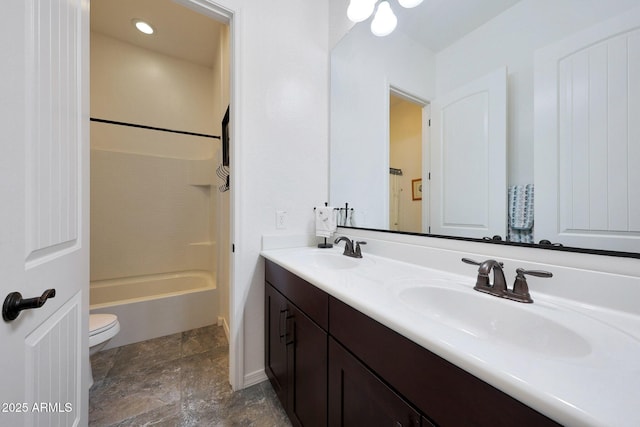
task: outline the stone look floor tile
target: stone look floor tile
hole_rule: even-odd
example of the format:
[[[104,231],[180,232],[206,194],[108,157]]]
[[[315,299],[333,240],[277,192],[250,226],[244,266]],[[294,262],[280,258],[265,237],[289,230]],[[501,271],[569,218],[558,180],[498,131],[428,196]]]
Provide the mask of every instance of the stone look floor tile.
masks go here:
[[[180,425],[181,421],[181,406],[179,402],[174,404],[166,405],[124,421],[115,425],[115,427],[145,427],[149,426],[160,427],[175,427]]]
[[[164,363],[168,361],[181,359],[181,348],[182,334],[178,333],[141,342],[121,347],[116,355],[114,364],[109,372],[109,376],[115,376],[128,374],[138,371],[147,367]]]
[[[182,357],[213,351],[222,355],[228,353],[228,343],[223,328],[216,326],[210,326],[187,331],[182,334]]]
[[[282,427],[291,425],[268,381],[234,393],[228,383],[228,344],[222,327],[209,326],[97,353],[91,359],[94,375],[94,386],[90,389],[89,426],[94,427],[133,427],[146,426],[169,427],[233,426]]]
[[[266,398],[267,403],[270,408],[274,418],[274,426],[292,426],[288,418],[284,409],[280,403],[276,394],[269,381],[265,381],[259,384],[262,388]]]
[[[91,357],[92,375],[93,373],[94,384],[101,382],[107,375],[110,370],[113,366],[115,362],[115,357],[120,348],[112,348],[114,349],[105,350],[97,353]]]
[[[127,375],[121,375],[105,378],[95,390],[90,394],[89,415],[90,425],[106,426],[118,423],[131,417],[137,416],[166,405],[179,403],[181,398],[179,381],[180,371],[178,364],[170,361],[163,364],[140,370]]]

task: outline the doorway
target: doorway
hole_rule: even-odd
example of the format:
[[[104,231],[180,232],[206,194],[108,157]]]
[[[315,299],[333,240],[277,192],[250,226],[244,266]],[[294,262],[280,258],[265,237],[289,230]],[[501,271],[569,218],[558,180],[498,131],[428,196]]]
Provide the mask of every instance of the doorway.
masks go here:
[[[428,194],[426,190],[428,182],[428,171],[424,172],[428,163],[424,160],[428,152],[428,107],[427,103],[392,87],[389,96],[389,229],[395,231],[423,233],[428,223],[428,216],[425,223],[425,212],[428,212]]]
[[[199,5],[196,11],[190,1],[178,3],[168,0],[93,0],[91,6],[91,166],[92,180],[91,215],[91,290],[117,284],[114,288],[132,290],[132,283],[144,282],[151,294],[135,296],[155,301],[164,297],[157,292],[172,294],[172,304],[180,304],[184,315],[169,321],[165,313],[150,306],[144,328],[133,315],[129,324],[121,319],[122,330],[111,346],[116,346],[216,323],[222,324],[229,339],[229,303],[230,265],[229,252],[231,207],[229,186],[225,177],[221,139],[223,118],[230,101],[230,21]],[[91,302],[91,311],[117,312],[126,318],[125,297],[113,294],[109,301]],[[150,35],[138,33],[132,24],[139,19],[146,19],[157,33]],[[186,278],[176,289],[164,289],[164,276]],[[194,307],[198,300],[208,302],[209,310]],[[197,290],[186,285],[195,281]],[[177,293],[183,293],[185,298],[175,298]]]

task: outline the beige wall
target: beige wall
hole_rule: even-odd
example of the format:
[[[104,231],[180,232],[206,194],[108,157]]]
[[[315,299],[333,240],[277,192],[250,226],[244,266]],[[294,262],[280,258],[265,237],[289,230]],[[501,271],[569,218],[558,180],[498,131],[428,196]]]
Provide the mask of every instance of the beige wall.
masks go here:
[[[217,237],[217,251],[215,263],[219,298],[219,315],[223,320],[227,336],[229,321],[230,257],[231,244],[230,237],[230,192],[219,192],[218,187],[224,183],[218,179],[212,189],[216,196],[212,198],[216,214],[211,216],[212,224],[212,229]],[[216,120],[216,134],[221,136],[221,121],[230,102],[230,37],[229,26],[223,28],[217,53],[216,65],[213,69],[213,90],[214,108]],[[222,163],[222,153],[220,148],[216,154],[216,167]]]
[[[219,140],[92,122],[91,127],[92,162],[91,176],[91,279],[95,280],[188,270],[215,270],[215,252],[214,223],[215,206],[211,194],[214,182],[214,156],[220,145]],[[219,120],[214,113],[212,69],[144,50],[99,34],[91,33],[91,117],[210,134],[219,131]]]
[[[211,69],[206,67],[150,51],[92,32],[91,37],[91,113],[92,117],[131,122],[160,127],[201,133],[212,134],[216,126],[213,118],[212,80]]]

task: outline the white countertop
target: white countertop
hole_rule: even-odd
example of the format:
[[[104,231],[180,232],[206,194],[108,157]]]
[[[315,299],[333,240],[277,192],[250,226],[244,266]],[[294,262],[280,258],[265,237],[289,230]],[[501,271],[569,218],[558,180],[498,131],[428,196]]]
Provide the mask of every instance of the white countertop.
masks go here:
[[[597,426],[640,426],[640,412],[636,410],[640,402],[640,317],[573,303],[569,300],[535,293],[533,304],[524,304],[478,293],[472,289],[476,281],[465,276],[367,254],[361,259],[347,258],[357,267],[340,269],[324,268],[312,262],[305,256],[313,253],[342,254],[342,248],[325,249],[300,247],[296,248],[264,250],[262,255],[342,301],[520,401],[564,425]],[[405,303],[399,296],[403,290],[427,282],[439,288],[474,294],[472,298],[492,298],[490,304],[508,304],[504,308],[511,313],[553,320],[585,340],[578,339],[575,351],[559,352],[531,351],[515,343],[494,340],[459,328],[458,313],[431,315]]]

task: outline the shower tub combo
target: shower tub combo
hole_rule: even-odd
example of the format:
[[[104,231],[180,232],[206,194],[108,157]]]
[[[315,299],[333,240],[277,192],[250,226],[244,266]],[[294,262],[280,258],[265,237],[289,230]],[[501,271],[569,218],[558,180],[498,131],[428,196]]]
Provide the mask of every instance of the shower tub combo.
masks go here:
[[[209,271],[188,271],[175,273],[156,274],[137,277],[96,281],[91,283],[90,313],[111,313],[117,316],[121,325],[120,333],[111,340],[106,348],[112,348],[217,323],[218,319],[218,300],[215,279]]]

